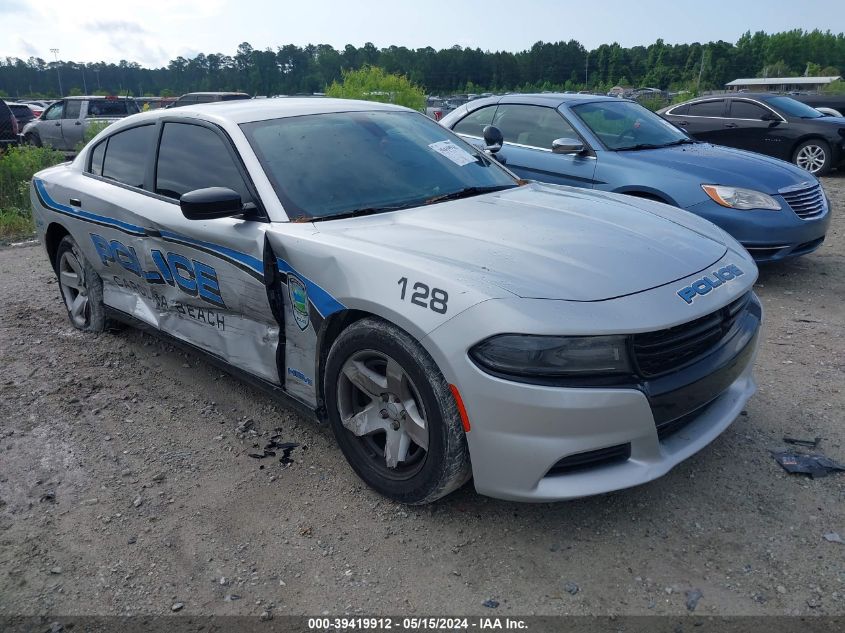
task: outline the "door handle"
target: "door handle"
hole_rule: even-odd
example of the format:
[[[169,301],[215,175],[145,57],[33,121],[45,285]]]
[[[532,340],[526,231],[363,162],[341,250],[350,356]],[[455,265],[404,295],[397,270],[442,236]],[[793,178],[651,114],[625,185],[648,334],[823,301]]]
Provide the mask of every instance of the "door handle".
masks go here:
[[[76,121],[75,124],[77,126],[81,125],[81,121]]]
[[[683,121],[677,124],[680,126],[687,126],[690,124],[686,121]]]
[[[725,127],[730,128],[737,128],[738,126],[737,124],[733,123],[727,123],[726,122]]]
[[[54,125],[58,127],[61,126],[61,122],[56,122]]]
[[[81,200],[77,198],[70,198],[69,201],[70,205],[73,206],[77,207],[81,207]]]

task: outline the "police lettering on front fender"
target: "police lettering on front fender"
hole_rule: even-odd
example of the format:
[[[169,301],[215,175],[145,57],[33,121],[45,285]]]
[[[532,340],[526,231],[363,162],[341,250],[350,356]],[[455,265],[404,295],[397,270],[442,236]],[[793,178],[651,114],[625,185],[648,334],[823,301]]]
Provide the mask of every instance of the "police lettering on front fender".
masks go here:
[[[688,286],[681,289],[676,294],[688,304],[692,304],[696,296],[701,295],[705,295],[726,283],[744,274],[744,272],[734,264],[730,264],[715,271],[699,279]]]

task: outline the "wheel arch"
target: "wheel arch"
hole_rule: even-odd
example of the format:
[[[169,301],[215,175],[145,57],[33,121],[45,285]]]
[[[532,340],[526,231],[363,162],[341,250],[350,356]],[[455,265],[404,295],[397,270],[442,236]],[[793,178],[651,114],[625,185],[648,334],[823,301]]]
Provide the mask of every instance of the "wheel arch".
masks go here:
[[[71,235],[67,228],[57,222],[51,222],[45,232],[44,245],[46,250],[52,267],[55,268],[55,260],[59,245],[65,236]]]

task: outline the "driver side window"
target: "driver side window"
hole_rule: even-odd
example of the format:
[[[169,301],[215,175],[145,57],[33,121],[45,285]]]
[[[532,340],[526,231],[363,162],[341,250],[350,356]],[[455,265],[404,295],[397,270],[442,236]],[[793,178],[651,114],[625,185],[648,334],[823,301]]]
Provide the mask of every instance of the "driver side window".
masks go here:
[[[554,140],[561,138],[571,138],[578,139],[579,135],[574,130],[555,109],[543,106],[525,105],[500,105],[493,120],[493,125],[501,130],[504,137],[505,142],[550,150]]]
[[[64,106],[64,102],[60,102],[51,106],[44,115],[44,120],[58,120],[62,118],[63,114]]]

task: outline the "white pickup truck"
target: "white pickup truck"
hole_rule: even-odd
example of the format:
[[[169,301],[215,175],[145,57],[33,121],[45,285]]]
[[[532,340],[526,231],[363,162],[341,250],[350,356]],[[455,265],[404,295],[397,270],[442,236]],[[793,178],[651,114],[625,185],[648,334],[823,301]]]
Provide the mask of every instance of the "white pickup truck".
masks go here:
[[[73,151],[85,138],[85,132],[92,121],[102,121],[110,123],[140,111],[134,99],[130,97],[100,96],[73,96],[57,101],[44,111],[40,118],[33,120],[24,127],[21,133],[23,142],[38,146],[45,146],[60,150]]]

